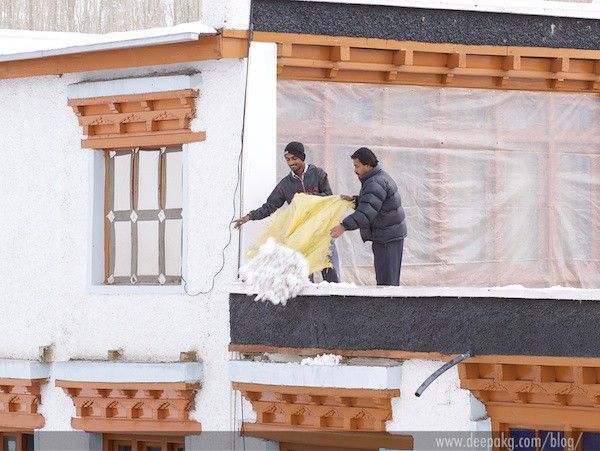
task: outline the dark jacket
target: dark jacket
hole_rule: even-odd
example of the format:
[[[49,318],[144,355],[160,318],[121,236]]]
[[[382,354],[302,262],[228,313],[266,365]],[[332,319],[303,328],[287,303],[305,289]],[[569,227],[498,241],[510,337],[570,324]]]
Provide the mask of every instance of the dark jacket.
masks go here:
[[[360,195],[355,198],[356,211],[344,219],[342,224],[346,230],[360,229],[361,237],[364,241],[372,241],[378,243],[386,243],[402,239],[407,235],[407,229],[405,221],[405,215],[396,183],[387,173],[378,166],[366,174],[360,177],[361,185]]]
[[[323,196],[332,195],[332,191],[328,181],[327,173],[322,169],[314,165],[308,164],[302,181],[291,172],[278,183],[263,205],[257,209],[250,212],[249,215],[251,220],[259,220],[268,217],[284,204],[285,202],[290,203],[296,193],[304,193]]]

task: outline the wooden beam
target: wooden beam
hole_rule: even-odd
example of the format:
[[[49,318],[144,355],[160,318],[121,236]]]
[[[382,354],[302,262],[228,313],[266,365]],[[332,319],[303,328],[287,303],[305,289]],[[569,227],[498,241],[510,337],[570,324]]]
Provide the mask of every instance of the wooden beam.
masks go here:
[[[393,64],[397,66],[404,66],[404,65],[408,66],[413,65],[413,58],[414,54],[412,50],[395,50],[393,56]]]
[[[103,137],[83,139],[81,142],[81,148],[98,149],[130,149],[133,147],[155,147],[175,145],[204,141],[207,138],[205,132],[194,132],[176,133],[160,134],[160,131],[153,134],[146,134],[142,136],[135,136],[119,135],[115,137]]]
[[[292,55],[292,50],[293,52],[292,44],[288,43],[283,43],[278,45],[277,50],[278,48],[278,56],[289,57],[293,56]]]
[[[489,55],[504,56],[515,54],[522,56],[541,57],[548,57],[555,58],[565,56],[571,58],[600,59],[600,50],[589,50],[558,48],[530,47],[518,47],[483,45],[473,45],[442,43],[429,43],[413,41],[402,41],[361,37],[350,37],[272,32],[254,32],[253,39],[259,42],[286,42],[295,44],[333,46],[345,45],[367,49],[410,50],[422,52],[432,52],[449,54],[454,53],[462,53],[476,55]],[[226,33],[225,36],[239,36],[243,33]]]
[[[466,66],[466,54],[464,53],[453,53],[448,55],[448,58],[446,66],[451,69],[458,68],[465,68]]]
[[[195,89],[182,89],[184,90],[169,91],[165,91],[149,93],[125,95],[113,96],[104,96],[84,98],[77,98],[69,99],[67,103],[69,106],[78,107],[111,103],[128,103],[139,102],[142,106],[149,100],[160,100],[184,97],[195,98],[199,96],[199,91]],[[147,102],[145,106],[149,106]]]
[[[521,57],[518,55],[509,55],[504,58],[503,65],[503,69],[506,71],[517,71],[521,69]]]
[[[227,58],[242,58],[247,56],[247,40],[216,35],[202,37],[196,41],[131,48],[106,50],[65,55],[51,56],[32,59],[0,62],[0,79],[37,76],[58,75],[81,72],[148,66],[152,66]]]
[[[268,353],[275,353],[293,355],[308,356],[329,353],[349,357],[387,358],[404,360],[409,359],[448,361],[458,356],[458,354],[444,354],[437,352],[423,352],[396,350],[373,349],[365,350],[339,349],[313,348],[297,348],[262,345],[232,344],[229,345],[229,351],[249,354]],[[600,367],[600,357],[574,357],[507,355],[477,355],[468,359],[468,363],[501,363],[521,365],[529,365],[536,364],[540,365],[567,366]]]
[[[335,61],[349,61],[350,59],[350,53],[351,51],[349,46],[334,46],[332,49],[332,60]]]

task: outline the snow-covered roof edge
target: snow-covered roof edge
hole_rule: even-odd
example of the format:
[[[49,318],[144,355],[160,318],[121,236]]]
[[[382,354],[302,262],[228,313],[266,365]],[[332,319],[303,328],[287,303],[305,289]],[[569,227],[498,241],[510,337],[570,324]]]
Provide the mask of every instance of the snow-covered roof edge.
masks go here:
[[[295,1],[335,3],[372,5],[434,9],[458,10],[517,14],[596,19],[600,19],[600,0],[595,0],[591,3],[533,0],[525,2],[521,0],[444,0],[295,0]]]
[[[300,296],[346,296],[369,297],[452,297],[475,298],[512,298],[525,300],[529,299],[586,300],[600,301],[600,289],[587,289],[564,287],[559,286],[547,288],[529,288],[518,285],[499,287],[416,287],[402,286],[398,287],[386,286],[358,286],[347,283],[329,283],[325,282],[318,284],[308,284],[302,289]],[[229,292],[243,294],[253,295],[257,293],[254,288],[242,283],[234,283],[229,286]]]
[[[153,45],[172,44],[197,40],[202,36],[217,34],[217,30],[200,22],[193,22],[169,27],[102,34],[68,33],[57,33],[22,30],[0,30],[0,36],[16,40],[29,40],[32,50],[0,54],[0,62],[40,58],[62,55],[128,48],[144,47]]]

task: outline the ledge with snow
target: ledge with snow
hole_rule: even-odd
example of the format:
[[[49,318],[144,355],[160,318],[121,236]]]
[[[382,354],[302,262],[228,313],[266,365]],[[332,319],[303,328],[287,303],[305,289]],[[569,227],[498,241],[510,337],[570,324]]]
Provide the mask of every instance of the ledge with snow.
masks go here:
[[[285,306],[255,301],[255,294],[241,283],[232,288],[230,298],[231,351],[250,353],[273,352],[306,355],[327,352],[349,356],[404,358],[419,357],[438,359],[470,351],[478,355],[596,357],[600,355],[600,290],[571,289],[567,288],[529,289],[518,287],[486,288],[442,288],[362,287],[332,284],[307,286],[297,298],[289,300]]]

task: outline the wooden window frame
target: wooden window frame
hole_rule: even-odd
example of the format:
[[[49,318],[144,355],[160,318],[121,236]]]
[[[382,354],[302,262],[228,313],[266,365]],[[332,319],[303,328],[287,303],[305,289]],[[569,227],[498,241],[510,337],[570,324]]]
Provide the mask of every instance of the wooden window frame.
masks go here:
[[[182,276],[172,276],[166,275],[165,266],[165,227],[167,219],[177,219],[182,220],[183,207],[174,209],[166,209],[166,202],[167,177],[166,170],[167,155],[170,153],[183,152],[183,146],[173,146],[158,148],[154,147],[127,149],[118,151],[122,153],[126,151],[131,154],[130,210],[126,210],[128,216],[131,212],[138,212],[139,169],[139,158],[140,152],[149,151],[159,151],[158,176],[158,212],[164,212],[165,220],[159,221],[159,273],[156,277],[152,276],[138,276],[137,271],[137,243],[134,247],[134,241],[137,241],[137,221],[132,222],[132,230],[131,241],[132,245],[131,266],[132,277],[111,277],[111,271],[114,267],[114,222],[109,219],[113,206],[111,200],[114,196],[114,161],[117,151],[104,150],[104,247],[104,284],[109,285],[123,285],[127,286],[140,285],[161,286],[165,285],[172,286],[181,284]],[[160,283],[159,279],[160,275],[164,276],[164,283]],[[149,212],[153,210],[142,210],[142,212]]]
[[[148,448],[160,448],[161,451],[177,451],[181,449],[185,450],[185,436],[179,436],[143,435],[129,434],[105,433],[103,436],[103,451],[119,451],[119,446],[129,446],[132,451],[148,451]]]
[[[31,442],[31,449],[33,449],[33,432],[29,432],[0,430],[0,451],[8,451],[4,449],[4,439],[8,437],[15,438],[16,442],[16,451],[28,451],[27,444],[29,439]]]

